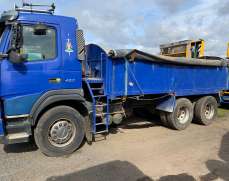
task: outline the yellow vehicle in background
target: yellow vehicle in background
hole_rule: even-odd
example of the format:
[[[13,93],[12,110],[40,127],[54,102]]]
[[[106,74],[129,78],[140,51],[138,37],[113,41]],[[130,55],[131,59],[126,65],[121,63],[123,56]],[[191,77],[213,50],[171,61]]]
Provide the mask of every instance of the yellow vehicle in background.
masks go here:
[[[227,53],[227,59],[229,59],[229,44],[228,42]]]
[[[202,41],[201,39],[196,41],[190,40],[186,40],[172,43],[160,45],[160,54],[166,56],[178,57],[195,58],[200,58],[204,56],[205,43],[203,39]]]

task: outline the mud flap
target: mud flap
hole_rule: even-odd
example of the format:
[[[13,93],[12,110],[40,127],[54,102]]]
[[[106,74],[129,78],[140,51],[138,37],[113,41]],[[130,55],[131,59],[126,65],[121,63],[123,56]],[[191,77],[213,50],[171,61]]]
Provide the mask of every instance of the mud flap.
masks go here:
[[[165,100],[161,101],[156,107],[156,109],[162,111],[166,112],[170,112],[170,113],[174,111],[176,104],[176,97],[172,95],[170,97]]]
[[[92,130],[92,126],[91,122],[90,115],[89,115],[85,117],[84,127],[85,131],[85,136],[88,144],[91,145],[93,140]]]

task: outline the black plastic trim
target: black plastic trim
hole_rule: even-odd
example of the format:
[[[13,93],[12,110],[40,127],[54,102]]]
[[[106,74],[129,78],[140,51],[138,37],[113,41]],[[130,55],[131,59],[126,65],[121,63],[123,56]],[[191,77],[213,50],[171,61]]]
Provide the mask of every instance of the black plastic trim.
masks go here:
[[[32,125],[36,125],[35,124],[40,112],[46,107],[54,103],[61,101],[70,101],[74,100],[75,101],[84,102],[86,101],[83,96],[83,90],[81,89],[66,89],[64,90],[56,90],[50,91],[41,96],[34,105],[32,109],[30,114],[31,120]]]

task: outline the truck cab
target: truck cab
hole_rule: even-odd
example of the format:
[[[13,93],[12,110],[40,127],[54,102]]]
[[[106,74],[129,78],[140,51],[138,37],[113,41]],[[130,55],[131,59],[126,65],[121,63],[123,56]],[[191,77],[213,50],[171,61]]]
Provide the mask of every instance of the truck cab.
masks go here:
[[[63,105],[70,104],[76,106],[85,103],[82,88],[82,64],[78,57],[78,40],[77,38],[78,24],[75,18],[53,15],[52,11],[29,10],[29,8],[15,8],[15,10],[2,13],[0,28],[0,56],[1,60],[0,65],[0,95],[1,107],[0,134],[1,142],[5,144],[24,142],[28,141],[29,137],[35,132],[31,129],[37,125],[37,121],[46,110],[58,105],[58,102],[70,101]],[[54,126],[60,126],[59,130],[65,131],[65,127],[60,127],[61,123],[70,127],[72,126],[69,121],[63,120],[58,124]],[[87,107],[82,105],[81,111]]]
[[[31,94],[38,95],[46,90],[76,88],[81,88],[81,64],[77,58],[76,35],[76,31],[78,27],[77,22],[74,18],[70,18],[59,16],[55,16],[47,14],[36,14],[24,12],[19,12],[17,18],[11,22],[6,22],[5,29],[2,35],[1,47],[0,51],[5,54],[13,49],[21,55],[25,54],[27,56],[23,63],[13,63],[6,59],[1,60],[1,96],[9,98],[12,95],[19,95],[19,96]],[[6,116],[12,116],[15,114],[20,115],[22,111],[14,109],[15,113],[6,112]]]

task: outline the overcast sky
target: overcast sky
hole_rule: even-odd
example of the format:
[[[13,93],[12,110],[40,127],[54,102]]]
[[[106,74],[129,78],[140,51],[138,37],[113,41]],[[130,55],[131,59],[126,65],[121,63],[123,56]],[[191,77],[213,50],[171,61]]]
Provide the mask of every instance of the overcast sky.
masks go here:
[[[136,48],[144,50],[154,53],[158,53],[160,44],[189,39],[195,40],[200,38],[206,40],[206,55],[225,56],[227,44],[229,41],[229,0],[59,0],[51,1],[33,0],[32,2],[55,2],[57,7],[56,14],[76,17],[79,23],[81,29],[83,29],[85,33],[87,43],[96,43],[107,49],[120,48]],[[1,12],[6,9],[11,9],[15,2],[19,5],[21,1],[17,0],[0,0],[0,10]],[[28,3],[32,0],[27,0]]]

